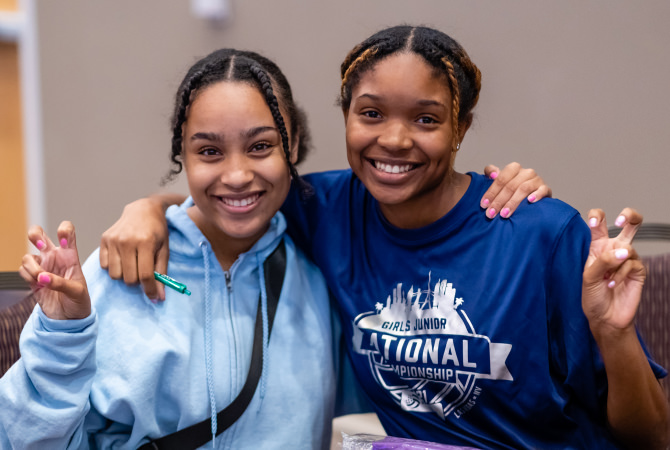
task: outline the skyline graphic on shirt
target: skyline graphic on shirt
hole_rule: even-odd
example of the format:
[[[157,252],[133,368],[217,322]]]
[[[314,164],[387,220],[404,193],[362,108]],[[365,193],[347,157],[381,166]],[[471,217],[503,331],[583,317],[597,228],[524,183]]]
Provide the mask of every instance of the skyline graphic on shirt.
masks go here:
[[[474,406],[482,389],[476,386],[477,379],[512,380],[512,376],[505,365],[505,361],[512,348],[510,344],[492,343],[488,337],[478,334],[462,307],[465,303],[464,299],[456,296],[456,289],[446,279],[440,280],[431,289],[431,273],[428,274],[428,289],[413,288],[405,292],[399,282],[383,302],[376,302],[374,311],[359,314],[354,321],[353,345],[356,352],[368,356],[370,370],[377,383],[390,394],[396,403],[406,410],[426,413],[433,412],[443,419],[452,414],[458,418]]]

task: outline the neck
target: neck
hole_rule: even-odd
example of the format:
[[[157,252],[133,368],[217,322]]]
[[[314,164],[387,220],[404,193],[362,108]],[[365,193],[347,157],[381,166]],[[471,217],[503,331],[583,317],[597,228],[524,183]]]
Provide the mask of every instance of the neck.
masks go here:
[[[209,242],[220,266],[225,271],[229,270],[240,254],[250,250],[262,235],[256,236],[256,235],[246,238],[235,238],[228,235],[214,224],[206,220],[202,213],[198,210],[197,206],[193,206],[188,209],[188,214]]]
[[[380,204],[380,209],[386,219],[393,225],[402,229],[415,229],[430,225],[444,216],[459,202],[467,190],[470,183],[470,176],[461,173],[453,172],[450,176],[450,181],[435,189],[399,204],[389,205]]]

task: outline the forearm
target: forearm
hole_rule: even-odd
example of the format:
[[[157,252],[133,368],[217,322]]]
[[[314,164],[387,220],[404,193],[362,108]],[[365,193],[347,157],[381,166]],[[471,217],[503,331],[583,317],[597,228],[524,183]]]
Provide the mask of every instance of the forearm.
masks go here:
[[[623,330],[592,330],[604,361],[608,381],[607,416],[611,428],[616,437],[629,448],[666,449],[670,436],[670,413],[668,404],[662,388],[654,374],[638,339],[635,329],[631,326]]]
[[[165,192],[150,195],[147,199],[154,203],[162,208],[164,213],[170,205],[181,204],[187,197],[181,194]]]
[[[95,345],[97,325],[93,317],[77,321],[61,321],[80,326],[71,331],[55,331],[44,328],[41,318],[36,310],[27,323],[21,338],[21,358],[0,380],[0,448],[86,448],[86,440],[83,428],[84,418],[90,409],[89,395],[95,372]]]

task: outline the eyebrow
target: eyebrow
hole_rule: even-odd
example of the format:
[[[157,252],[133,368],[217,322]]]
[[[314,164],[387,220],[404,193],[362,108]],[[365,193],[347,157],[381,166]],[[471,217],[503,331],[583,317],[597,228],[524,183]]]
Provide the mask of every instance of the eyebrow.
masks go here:
[[[428,99],[419,99],[416,103],[421,106],[432,106],[447,107],[444,103],[434,100]],[[373,101],[379,102],[383,100],[383,97],[373,94],[366,93],[357,97],[360,98],[367,98]]]
[[[200,140],[206,140],[216,142],[224,142],[224,136],[214,132],[197,132],[192,135],[190,139],[191,141]],[[253,138],[264,132],[271,131],[276,131],[278,132],[277,128],[268,126],[260,126],[258,127],[254,127],[244,131],[242,134],[243,137],[247,139]]]

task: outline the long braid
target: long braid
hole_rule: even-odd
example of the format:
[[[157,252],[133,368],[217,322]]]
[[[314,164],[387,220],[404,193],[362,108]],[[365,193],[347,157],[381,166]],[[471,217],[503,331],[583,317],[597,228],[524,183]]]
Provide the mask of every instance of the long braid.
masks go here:
[[[202,69],[196,72],[184,83],[182,83],[182,87],[177,96],[178,100],[178,105],[173,120],[173,130],[171,160],[177,167],[172,169],[166,177],[164,177],[163,182],[170,181],[176,175],[180,173],[183,167],[180,156],[182,149],[182,142],[183,138],[182,129],[183,124],[186,120],[186,113],[191,100],[191,96],[194,89],[198,86],[207,70],[207,67],[203,67]]]
[[[270,78],[260,66],[253,62],[249,69],[256,78],[260,84],[262,92],[265,98],[279,131],[285,156],[291,177],[299,184],[302,193],[306,194],[310,192],[310,188],[308,184],[302,180],[291,160],[291,149],[289,145],[289,135],[283,117],[279,108],[279,104],[274,92]]]
[[[348,82],[350,74],[354,73],[357,69],[360,66],[370,58],[376,54],[378,49],[373,47],[367,49],[362,53],[354,60],[349,64],[347,68],[342,75],[341,94],[343,96]]]
[[[458,150],[458,144],[460,143],[459,126],[460,98],[460,91],[453,64],[451,62],[448,57],[444,56],[441,60],[445,65],[452,95],[452,119],[453,139],[452,146],[454,151]]]

